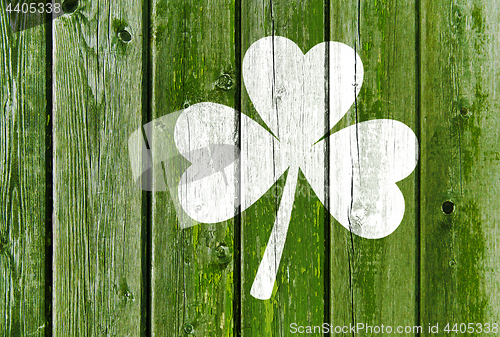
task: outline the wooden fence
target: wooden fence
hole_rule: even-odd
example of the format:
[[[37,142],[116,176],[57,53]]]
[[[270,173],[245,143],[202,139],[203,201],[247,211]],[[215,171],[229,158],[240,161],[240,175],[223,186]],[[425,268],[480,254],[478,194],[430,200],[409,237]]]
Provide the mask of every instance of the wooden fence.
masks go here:
[[[494,336],[500,322],[500,38],[500,3],[492,0],[276,0],[266,1],[210,0],[91,1],[64,0],[65,14],[47,23],[16,32],[12,31],[3,1],[0,19],[0,202],[0,336],[292,336],[292,326],[318,326],[326,322],[339,327],[361,324],[394,328],[392,335],[454,336],[453,327],[465,336]],[[274,35],[286,37],[296,43],[304,53],[323,41],[339,41],[355,49],[364,64],[364,81],[356,103],[334,128],[333,132],[362,121],[385,118],[401,121],[415,131],[420,147],[418,168],[398,184],[405,198],[405,215],[397,231],[383,239],[370,240],[352,234],[331,217],[301,173],[289,230],[273,293],[269,300],[258,300],[249,293],[269,237],[280,199],[272,190],[232,220],[180,229],[170,192],[143,192],[133,180],[127,142],[130,135],[149,121],[200,102],[221,103],[260,120],[241,79],[242,59],[249,46],[261,38]],[[413,329],[397,335],[396,328],[422,326],[422,333]],[[281,177],[273,188],[281,190],[286,182]],[[330,335],[355,335],[344,330]],[[358,336],[376,335],[361,329]],[[428,332],[438,324],[439,334]]]

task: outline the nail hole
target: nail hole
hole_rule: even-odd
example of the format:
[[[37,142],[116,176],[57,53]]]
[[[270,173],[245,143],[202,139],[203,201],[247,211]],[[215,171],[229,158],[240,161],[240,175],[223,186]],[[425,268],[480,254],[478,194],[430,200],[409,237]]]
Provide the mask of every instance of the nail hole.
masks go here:
[[[7,240],[3,238],[0,241],[0,252],[1,252],[7,249]]]
[[[183,327],[183,329],[184,333],[188,334],[192,334],[194,331],[194,327],[190,324],[185,324]]]
[[[187,102],[186,101],[183,105],[183,108],[186,109],[191,105]]]
[[[121,30],[123,31],[119,31],[118,34],[119,37],[122,41],[127,42],[131,41],[132,37],[130,33],[126,30]]]
[[[468,113],[468,109],[464,107],[462,108],[461,108],[460,112],[462,116],[466,116]]]
[[[227,91],[231,89],[233,85],[233,81],[230,75],[226,74],[224,74],[220,76],[216,82],[216,86],[221,89]]]
[[[215,252],[218,260],[220,264],[225,264],[230,262],[232,258],[228,247],[224,244],[222,244],[218,246]]]
[[[447,201],[443,203],[442,207],[442,211],[446,214],[451,214],[454,210],[454,206],[453,202],[449,201]]]
[[[79,4],[78,5],[78,0],[67,0],[62,3],[62,8],[65,13],[73,13],[78,8]]]

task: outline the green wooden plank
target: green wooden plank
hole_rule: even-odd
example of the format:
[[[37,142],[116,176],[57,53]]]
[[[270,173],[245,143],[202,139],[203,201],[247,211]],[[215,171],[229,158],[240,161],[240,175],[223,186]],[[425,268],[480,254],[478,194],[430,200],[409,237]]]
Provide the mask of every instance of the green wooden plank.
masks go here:
[[[53,86],[54,108],[53,134],[54,144],[54,192],[53,315],[53,335],[58,336],[94,336],[98,335],[137,336],[141,334],[141,309],[143,305],[141,257],[141,191],[135,184],[131,175],[127,144],[128,137],[142,122],[141,88],[143,73],[142,57],[143,45],[142,1],[124,1],[80,1],[75,11],[54,21],[53,34]]]
[[[397,183],[405,199],[405,212],[401,224],[392,234],[380,239],[366,239],[350,233],[332,219],[331,254],[331,311],[330,322],[335,326],[348,326],[360,323],[373,326],[391,326],[394,332],[398,326],[412,326],[417,323],[416,304],[417,271],[416,206],[415,196],[417,175],[413,174]],[[417,128],[416,91],[416,18],[414,1],[331,1],[331,40],[342,42],[356,49],[362,60],[364,71],[363,84],[356,103],[334,129],[339,130],[348,125],[375,119],[393,119],[404,123],[416,132]],[[366,329],[358,331],[362,334],[367,333]],[[338,335],[352,335],[350,332]]]
[[[172,200],[177,199],[177,178],[173,195],[167,192],[153,192],[152,228],[152,334],[158,336],[177,336],[189,333],[199,336],[232,336],[233,322],[232,304],[233,298],[233,261],[224,264],[217,256],[217,251],[221,245],[227,247],[229,254],[233,255],[233,220],[215,224],[200,224],[183,229],[180,219],[182,212],[177,213]],[[199,102],[215,102],[231,107],[235,105],[236,72],[235,61],[235,5],[233,0],[213,1],[176,1],[154,0],[152,4],[152,81],[153,85],[152,114],[154,119],[188,107]],[[180,175],[190,164],[177,158],[163,163],[166,175]],[[154,136],[149,141],[152,150],[165,139],[157,140]]]
[[[242,336],[270,336],[289,335],[289,325],[294,322],[302,325],[321,324],[324,318],[324,273],[326,273],[324,255],[324,228],[325,210],[307,182],[302,172],[299,172],[293,209],[283,252],[277,273],[276,281],[270,299],[262,300],[255,298],[251,295],[252,287],[269,239],[280,203],[280,199],[285,188],[285,175],[261,198],[243,213],[241,218],[242,234]],[[295,42],[304,54],[317,44],[324,41],[323,1],[271,1],[269,2],[242,2],[242,57],[251,45],[260,39],[272,35],[285,37]],[[248,94],[244,85],[242,91],[242,111],[246,114],[265,125]],[[276,59],[286,62],[287,55],[276,55]],[[276,126],[267,125],[274,133],[278,132]],[[273,172],[258,172],[263,175],[273,176]],[[274,173],[274,178],[279,178],[282,173]],[[256,63],[254,69],[258,69],[260,65]],[[241,175],[250,174],[242,171]],[[258,94],[267,95],[263,92]],[[251,141],[253,136],[249,135]]]
[[[499,65],[498,56],[500,45],[498,39],[500,6],[497,2],[485,1],[422,1],[421,39],[422,55],[421,89],[422,93],[422,172],[421,200],[422,210],[422,322],[439,323],[440,335],[451,336],[456,332],[447,333],[443,331],[447,323],[471,323],[490,324],[490,334],[480,332],[480,326],[474,325],[475,331],[459,335],[470,336],[492,335],[491,324],[500,322],[498,243],[498,224],[500,217],[498,210],[500,169],[499,163],[500,153],[498,108],[500,103],[497,88],[499,84]]]
[[[46,63],[45,56],[45,27],[41,26],[25,31],[13,33],[2,2],[0,13],[0,103],[2,110],[0,117],[0,297],[0,334],[4,336],[44,336],[49,325],[46,321],[45,274],[45,152],[45,126],[47,122],[45,84]]]

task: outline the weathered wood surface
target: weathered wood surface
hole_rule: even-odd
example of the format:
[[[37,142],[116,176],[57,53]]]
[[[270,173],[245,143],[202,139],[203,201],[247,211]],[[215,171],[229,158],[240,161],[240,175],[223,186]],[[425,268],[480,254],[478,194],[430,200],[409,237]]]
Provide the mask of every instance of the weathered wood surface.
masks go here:
[[[201,224],[183,229],[171,198],[178,197],[167,192],[152,192],[152,213],[151,334],[155,336],[180,336],[191,332],[197,336],[228,336],[233,334],[233,274],[234,260],[227,262],[225,257],[218,258],[218,249],[224,249],[228,255],[233,255],[233,220],[216,224]],[[231,107],[235,106],[236,75],[235,52],[235,5],[233,0],[213,1],[172,1],[154,0],[152,4],[151,26],[152,92],[152,120],[201,102],[215,102]],[[187,167],[187,161],[178,157],[163,163],[165,174],[181,174]],[[160,140],[153,138],[150,145],[154,149]]]
[[[500,27],[500,7],[498,2],[486,1],[421,1],[421,124],[421,207],[422,271],[421,304],[422,322],[436,322],[443,328],[449,323],[483,323],[483,333],[469,333],[462,335],[473,336],[485,335],[485,325],[500,322],[499,280],[499,220],[500,181],[499,94],[497,89],[500,82],[500,65],[499,61],[500,45],[498,34]],[[481,326],[474,325],[478,332]]]
[[[363,238],[350,233],[332,219],[330,287],[331,312],[329,322],[340,326],[361,323],[373,326],[411,326],[418,323],[418,215],[415,194],[418,189],[416,171],[397,184],[405,197],[405,212],[403,220],[395,232],[384,238],[373,240]],[[330,40],[343,42],[355,48],[363,63],[364,71],[363,85],[356,102],[334,130],[339,130],[345,126],[373,119],[393,119],[404,123],[417,133],[417,106],[416,75],[417,57],[415,49],[417,43],[415,1],[369,1],[331,1],[330,20],[331,27]],[[331,163],[332,170],[336,163]]]
[[[0,307],[2,311],[0,334],[7,336],[180,336],[289,336],[291,323],[316,326],[326,322],[339,326],[360,323],[376,326],[424,326],[439,323],[441,336],[449,323],[485,323],[499,323],[498,208],[500,185],[497,88],[500,18],[498,4],[484,0],[434,1],[214,1],[155,1],[148,3],[123,0],[116,2],[69,2],[71,11],[53,21],[53,85],[48,96],[53,96],[53,172],[48,172],[46,140],[47,111],[45,87],[52,83],[46,76],[45,25],[13,34],[3,11],[1,15],[1,124]],[[337,125],[329,125],[329,110],[325,108],[324,128],[337,131],[359,122],[384,118],[403,122],[416,132],[420,145],[420,167],[398,185],[405,198],[405,215],[396,232],[380,240],[364,239],[348,232],[321,204],[334,191],[325,187],[322,195],[316,195],[300,170],[290,224],[271,299],[259,300],[250,295],[289,176],[275,173],[276,182],[266,194],[245,211],[224,223],[199,224],[185,229],[171,191],[141,192],[131,176],[127,138],[145,123],[201,102],[216,102],[239,110],[264,125],[239,76],[245,53],[254,42],[271,35],[287,37],[305,53],[322,41],[339,41],[355,49],[364,64],[364,81],[355,103]],[[46,206],[46,177],[53,177],[53,250],[46,251],[46,233],[50,233],[50,203]],[[178,176],[190,165],[178,156],[161,164],[162,176]],[[144,141],[153,150],[159,141],[144,131]],[[336,163],[324,167],[326,178]],[[45,263],[53,258],[52,275]],[[476,332],[464,335],[493,335]]]
[[[274,172],[275,179],[279,179],[260,200],[256,202],[241,215],[242,245],[242,279],[241,296],[242,302],[241,335],[246,336],[258,336],[263,335],[283,336],[289,334],[289,325],[294,322],[305,325],[310,325],[323,322],[325,297],[324,288],[325,272],[325,231],[324,227],[325,211],[317,197],[307,183],[302,172],[298,172],[298,182],[294,192],[295,198],[285,244],[278,270],[273,292],[270,299],[262,300],[254,298],[250,293],[271,234],[286,184],[290,184],[297,179],[288,172],[280,180],[281,173]],[[323,1],[285,1],[243,2],[241,15],[242,57],[251,45],[260,39],[269,36],[280,36],[288,38],[298,45],[304,54],[317,44],[325,40]],[[242,112],[265,125],[252,103],[245,86],[243,84],[242,99]],[[278,125],[267,125],[278,138]],[[277,62],[283,62],[283,55],[276,55]],[[282,154],[277,154],[276,161],[282,160]],[[260,174],[272,175],[273,172],[264,172]],[[254,68],[258,69],[259,65],[255,63]],[[283,110],[278,113],[287,113]]]
[[[80,1],[77,10],[54,21],[53,34],[53,132],[54,148],[53,285],[53,335],[58,336],[139,336],[146,327],[142,322],[144,301],[142,273],[141,200],[142,193],[130,176],[130,162],[128,158],[127,140],[132,131],[142,123],[142,82],[144,69],[142,36],[143,30],[142,1]]]
[[[45,224],[46,220],[45,206],[46,202],[46,149],[45,128],[48,122],[46,111],[46,49],[45,26],[37,27],[27,31],[13,33],[2,2],[0,14],[0,105],[2,109],[0,117],[0,315],[0,336],[44,336],[50,328],[46,315],[50,298],[46,298],[46,280],[51,280],[46,274],[46,232]]]

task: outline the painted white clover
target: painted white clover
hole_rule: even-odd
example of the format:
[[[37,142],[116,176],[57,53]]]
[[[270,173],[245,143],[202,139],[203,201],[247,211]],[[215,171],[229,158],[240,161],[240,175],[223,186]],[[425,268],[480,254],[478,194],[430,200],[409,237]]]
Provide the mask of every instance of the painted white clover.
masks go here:
[[[332,128],[349,109],[359,92],[363,77],[362,61],[352,48],[339,42],[320,43],[304,55],[297,45],[284,37],[273,36],[261,39],[248,48],[243,61],[243,77],[245,86],[255,108],[273,134],[267,131],[255,121],[229,107],[213,103],[200,103],[187,108],[180,114],[175,127],[174,139],[179,152],[193,164],[182,175],[178,188],[179,202],[185,212],[194,220],[205,223],[221,222],[234,217],[239,205],[242,212],[254,203],[288,170],[285,185],[271,235],[251,290],[253,296],[260,299],[270,299],[283,249],[293,206],[299,168],[319,198],[335,219],[354,234],[371,239],[382,238],[392,233],[399,225],[403,217],[405,206],[404,197],[395,183],[407,177],[416,167],[418,147],[416,136],[409,127],[398,121],[385,119],[367,121],[346,128],[329,136],[329,153],[325,155],[327,147],[324,137],[329,131],[327,125]],[[329,102],[329,121],[325,117],[325,102]],[[329,189],[329,204],[325,205],[325,187]],[[325,59],[327,51],[330,72],[326,74]],[[330,98],[326,100],[326,83],[329,83]],[[328,157],[331,169],[326,169]]]

